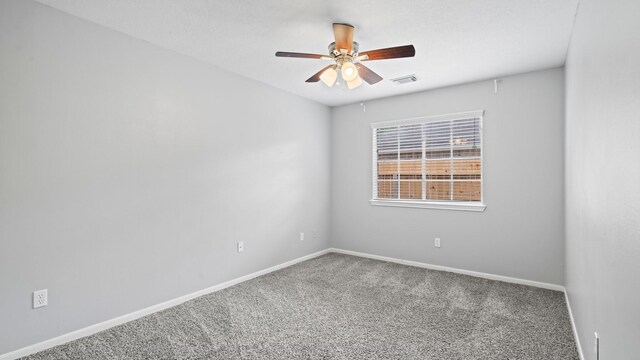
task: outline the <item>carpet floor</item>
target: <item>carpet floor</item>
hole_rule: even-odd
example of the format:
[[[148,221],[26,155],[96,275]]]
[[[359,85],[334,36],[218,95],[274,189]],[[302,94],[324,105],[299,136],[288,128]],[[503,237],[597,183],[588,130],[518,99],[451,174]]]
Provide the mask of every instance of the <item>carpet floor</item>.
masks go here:
[[[254,279],[87,337],[28,356],[24,359],[355,359],[427,359],[436,360],[469,359],[579,359],[563,294],[560,292],[332,253]]]

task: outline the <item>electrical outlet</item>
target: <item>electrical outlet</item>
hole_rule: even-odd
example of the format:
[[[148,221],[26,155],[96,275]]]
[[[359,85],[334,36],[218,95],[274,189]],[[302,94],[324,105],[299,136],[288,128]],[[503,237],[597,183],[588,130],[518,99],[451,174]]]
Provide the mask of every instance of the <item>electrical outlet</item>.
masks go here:
[[[304,241],[304,232],[302,232],[301,231],[300,236],[299,240],[301,241]]]
[[[441,244],[440,238],[435,238],[434,245],[435,247],[440,248]]]
[[[46,306],[48,305],[48,294],[47,289],[41,289],[43,290],[34,291],[33,294],[33,307],[34,309]]]
[[[594,352],[596,355],[596,360],[599,360],[599,336],[597,332],[594,332]]]
[[[238,241],[237,244],[237,252],[240,253],[244,251],[244,242],[242,241]]]

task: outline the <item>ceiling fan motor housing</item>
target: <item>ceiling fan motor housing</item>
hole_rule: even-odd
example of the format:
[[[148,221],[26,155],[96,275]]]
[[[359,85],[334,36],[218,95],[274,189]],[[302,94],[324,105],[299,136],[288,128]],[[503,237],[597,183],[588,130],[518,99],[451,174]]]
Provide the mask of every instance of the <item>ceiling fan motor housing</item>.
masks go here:
[[[328,47],[330,55],[335,57],[340,55],[341,53],[336,47],[335,42],[332,42]],[[353,41],[352,50],[352,52],[347,54],[348,55],[352,57],[356,57],[358,53],[359,45],[356,41]]]

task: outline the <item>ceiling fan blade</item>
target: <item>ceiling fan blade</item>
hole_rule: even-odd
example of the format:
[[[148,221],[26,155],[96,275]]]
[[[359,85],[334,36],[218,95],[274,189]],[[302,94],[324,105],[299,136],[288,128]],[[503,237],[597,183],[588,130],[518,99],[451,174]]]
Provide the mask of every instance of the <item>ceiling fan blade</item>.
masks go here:
[[[289,52],[278,51],[275,54],[276,57],[285,57],[302,58],[315,59],[319,59],[324,57],[327,55],[311,54],[307,53]]]
[[[321,76],[323,72],[329,68],[333,67],[333,65],[329,65],[324,68],[316,73],[308,79],[305,81],[310,83],[313,82],[317,82],[320,80],[320,76]]]
[[[406,45],[402,46],[394,47],[361,52],[357,55],[362,56],[367,56],[367,58],[360,61],[380,60],[408,57],[412,57],[415,56],[415,49],[413,45]]]
[[[365,66],[359,63],[355,64],[355,65],[358,70],[358,73],[361,78],[369,84],[374,84],[382,80],[383,78]]]
[[[339,23],[333,23],[333,29],[335,40],[335,46],[336,50],[346,49],[347,53],[351,54],[352,48],[355,29],[352,25]]]

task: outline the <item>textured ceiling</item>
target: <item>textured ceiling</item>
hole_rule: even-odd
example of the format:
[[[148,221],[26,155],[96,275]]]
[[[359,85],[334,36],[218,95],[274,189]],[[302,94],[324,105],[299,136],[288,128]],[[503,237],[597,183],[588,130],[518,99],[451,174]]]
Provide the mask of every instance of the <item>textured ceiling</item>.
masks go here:
[[[315,101],[332,106],[564,65],[578,0],[397,0],[393,1],[331,0],[298,1],[290,0],[37,0],[60,10],[168,49],[174,50],[231,71]],[[332,22],[343,22],[356,25],[355,40],[359,42],[361,51],[407,44],[415,44],[416,58],[411,58],[368,62],[367,66],[386,79],[375,85],[366,84],[352,91],[341,88],[327,88],[322,82],[309,84],[303,81],[329,63],[325,60],[277,58],[273,54],[278,50],[325,54],[329,43],[333,41]],[[420,81],[398,86],[387,79],[415,73]]]

